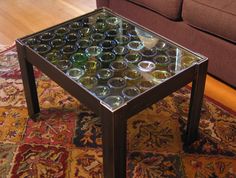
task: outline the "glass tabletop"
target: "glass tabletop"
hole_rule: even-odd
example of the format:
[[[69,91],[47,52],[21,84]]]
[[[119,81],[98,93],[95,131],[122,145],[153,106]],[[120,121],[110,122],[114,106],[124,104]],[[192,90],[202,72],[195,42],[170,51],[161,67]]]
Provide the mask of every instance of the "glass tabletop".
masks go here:
[[[116,15],[109,11],[104,9],[100,9],[89,15],[81,17],[69,22],[51,29],[23,39],[24,44],[28,46],[43,57],[60,70],[64,72],[70,78],[75,81],[108,106],[112,110],[117,108],[141,94],[167,80],[171,77],[202,60],[202,58],[188,51],[169,42],[161,37],[145,30],[121,17]]]

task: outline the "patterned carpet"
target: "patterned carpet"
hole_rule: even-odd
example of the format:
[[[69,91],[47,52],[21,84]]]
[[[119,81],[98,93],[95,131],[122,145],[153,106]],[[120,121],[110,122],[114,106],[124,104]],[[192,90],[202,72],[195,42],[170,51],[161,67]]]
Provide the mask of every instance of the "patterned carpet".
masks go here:
[[[39,97],[42,110],[39,121],[35,122],[28,118],[22,83],[16,54],[14,46],[4,51],[0,52],[0,177],[25,178],[62,178],[66,177],[75,178],[102,178],[102,172],[101,123],[99,117],[82,105],[56,84],[36,69],[37,83]],[[205,97],[200,126],[200,134],[199,139],[187,148],[183,147],[183,135],[186,125],[186,119],[188,111],[189,94],[189,89],[185,87],[162,100],[128,120],[128,158],[127,178],[150,178],[175,177],[180,178],[184,177],[195,178],[236,178],[236,113],[207,97]],[[1,49],[6,47],[0,46]]]

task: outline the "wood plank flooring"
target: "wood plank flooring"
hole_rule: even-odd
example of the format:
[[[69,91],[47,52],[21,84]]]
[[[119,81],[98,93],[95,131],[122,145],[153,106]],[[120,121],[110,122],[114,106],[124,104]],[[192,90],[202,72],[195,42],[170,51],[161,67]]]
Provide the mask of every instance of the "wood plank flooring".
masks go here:
[[[96,8],[96,0],[42,0],[38,1],[32,0],[0,0],[0,44],[10,45],[15,39],[40,30],[64,21],[81,15],[91,11]],[[212,98],[222,103],[236,112],[236,91],[230,87],[218,81],[210,76],[208,76],[206,86],[205,93]]]
[[[11,44],[15,39],[40,30],[59,23],[64,21],[81,15],[91,11],[96,8],[95,0],[42,0],[38,1],[34,0],[0,0],[0,43],[5,44]]]

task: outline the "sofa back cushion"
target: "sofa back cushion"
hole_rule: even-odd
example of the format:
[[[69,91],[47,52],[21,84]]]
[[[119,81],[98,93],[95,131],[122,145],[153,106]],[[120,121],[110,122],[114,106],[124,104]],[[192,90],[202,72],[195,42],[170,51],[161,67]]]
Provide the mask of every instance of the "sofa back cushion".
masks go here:
[[[221,37],[228,40],[233,42],[236,43],[236,0],[184,0],[182,12],[182,16],[184,20],[185,21],[189,24],[195,27]]]
[[[162,15],[168,17],[169,19],[176,20],[180,19],[181,15],[181,12],[182,0],[128,0],[130,1],[137,4],[149,9],[150,9],[161,14]]]

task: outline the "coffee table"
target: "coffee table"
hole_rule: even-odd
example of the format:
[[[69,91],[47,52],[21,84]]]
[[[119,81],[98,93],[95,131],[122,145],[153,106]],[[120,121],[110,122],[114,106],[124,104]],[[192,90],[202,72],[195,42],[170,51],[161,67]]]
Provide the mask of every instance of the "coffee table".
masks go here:
[[[122,178],[126,177],[126,136],[127,122],[128,118],[132,116],[191,82],[192,86],[188,120],[187,125],[185,145],[190,145],[197,137],[207,69],[208,59],[201,55],[193,52],[117,14],[106,8],[102,8],[89,13],[25,37],[16,40],[17,49],[22,76],[29,116],[37,121],[37,115],[40,111],[33,70],[33,66],[35,66],[82,103],[86,105],[101,117],[102,127],[103,156],[104,174],[104,178]]]

